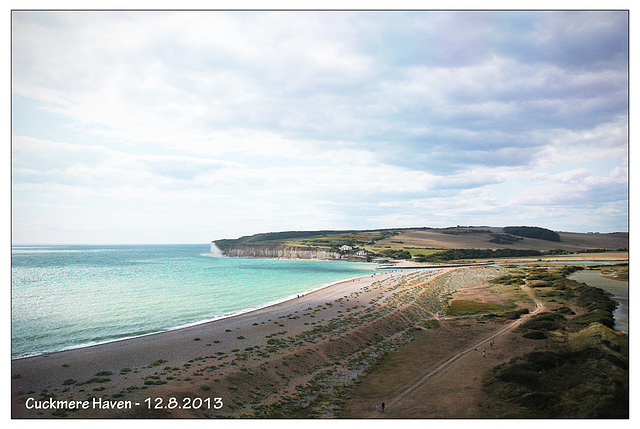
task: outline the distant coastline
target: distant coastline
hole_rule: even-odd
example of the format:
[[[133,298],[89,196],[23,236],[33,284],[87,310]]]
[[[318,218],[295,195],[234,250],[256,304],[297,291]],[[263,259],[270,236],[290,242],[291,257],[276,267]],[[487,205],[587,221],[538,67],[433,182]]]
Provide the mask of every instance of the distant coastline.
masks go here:
[[[600,234],[586,233],[559,232],[537,227],[518,227],[458,226],[446,228],[407,228],[372,230],[330,231],[290,231],[255,234],[234,239],[220,239],[212,241],[212,245],[222,254],[233,257],[270,257],[294,259],[339,259],[362,260],[378,262],[395,262],[403,260],[425,262],[450,263],[487,260],[508,260],[532,257],[542,260],[575,258],[580,259],[610,259],[611,254],[628,255],[629,238],[626,232]],[[616,259],[625,259],[619,255]]]

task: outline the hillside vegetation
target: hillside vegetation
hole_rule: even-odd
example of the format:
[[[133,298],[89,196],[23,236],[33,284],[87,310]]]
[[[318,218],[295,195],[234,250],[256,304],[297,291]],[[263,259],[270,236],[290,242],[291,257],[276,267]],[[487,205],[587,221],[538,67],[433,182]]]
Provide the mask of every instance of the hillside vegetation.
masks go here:
[[[445,282],[450,286],[445,309],[428,324],[420,324],[411,342],[387,353],[342,396],[347,399],[341,412],[341,417],[354,418],[383,417],[371,407],[381,399],[386,401],[385,418],[495,418],[506,419],[556,418],[593,419],[629,419],[629,339],[627,333],[614,330],[614,311],[617,305],[610,292],[567,278],[584,266],[557,264],[531,264],[453,269]],[[612,271],[626,273],[625,264],[616,264]]]
[[[522,226],[516,227],[510,226],[512,227],[504,227],[503,229],[507,234],[511,234],[517,236],[533,238],[550,241],[558,242],[562,241],[560,236],[557,232],[549,230],[544,228],[536,227],[532,227]]]
[[[223,251],[231,245],[245,245],[249,246],[256,245],[266,246],[270,245],[275,246],[280,245],[284,246],[321,248],[328,250],[336,249],[344,245],[355,247],[371,245],[378,241],[383,240],[399,233],[400,230],[387,229],[389,230],[359,230],[337,231],[331,230],[309,231],[294,231],[263,233],[248,236],[244,236],[237,239],[229,239],[215,240],[216,243]]]
[[[432,263],[461,260],[533,257],[579,253],[607,252],[618,251],[626,252],[628,248],[628,233],[624,232],[607,234],[556,232],[545,228],[524,226],[491,227],[458,226],[446,228],[406,228],[363,230],[348,230],[290,231],[263,233],[232,239],[215,240],[217,245],[223,252],[233,246],[285,246],[295,248],[310,248],[331,251],[338,251],[344,246],[349,246],[355,254],[359,249],[366,251],[370,259],[403,259]]]
[[[487,417],[516,418],[629,418],[629,350],[627,333],[613,331],[614,323],[613,312],[618,305],[610,293],[567,278],[574,271],[583,268],[569,266],[558,269],[532,267],[492,280],[497,284],[527,284],[534,288],[536,295],[544,299],[551,310],[536,314],[518,328],[523,337],[535,340],[544,340],[538,350],[516,357],[494,368],[484,379],[484,388],[489,397],[484,407]]]

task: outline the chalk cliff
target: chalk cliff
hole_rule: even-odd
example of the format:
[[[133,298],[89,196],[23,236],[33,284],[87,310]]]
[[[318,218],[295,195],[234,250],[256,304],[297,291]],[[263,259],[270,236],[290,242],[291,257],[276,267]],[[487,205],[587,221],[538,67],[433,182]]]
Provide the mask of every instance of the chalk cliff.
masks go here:
[[[307,247],[297,247],[278,245],[239,245],[234,244],[226,246],[219,246],[225,256],[234,257],[278,258],[289,259],[343,259],[342,253]]]

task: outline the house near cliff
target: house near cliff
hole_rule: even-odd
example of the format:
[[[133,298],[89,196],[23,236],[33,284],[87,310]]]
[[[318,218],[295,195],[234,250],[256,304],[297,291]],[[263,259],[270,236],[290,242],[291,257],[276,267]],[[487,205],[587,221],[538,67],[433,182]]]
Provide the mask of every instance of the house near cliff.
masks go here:
[[[355,253],[356,256],[367,256],[367,252],[364,250],[360,250]]]

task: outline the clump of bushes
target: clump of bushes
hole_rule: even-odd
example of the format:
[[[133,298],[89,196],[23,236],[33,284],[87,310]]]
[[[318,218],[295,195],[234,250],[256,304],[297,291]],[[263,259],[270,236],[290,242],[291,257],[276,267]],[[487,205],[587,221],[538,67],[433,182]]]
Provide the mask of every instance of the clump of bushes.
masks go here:
[[[493,393],[495,398],[511,406],[506,408],[509,417],[527,417],[550,418],[564,417],[575,418],[629,418],[629,394],[628,372],[624,371],[624,360],[614,353],[608,352],[602,347],[589,346],[578,350],[548,351],[530,353],[495,368],[485,380],[485,390]]]
[[[564,306],[553,310],[556,312],[561,314],[574,315],[575,315],[575,312],[570,308],[566,306]]]
[[[523,238],[514,236],[509,234],[505,234],[493,233],[491,234],[492,238],[491,240],[488,240],[493,243],[500,244],[513,244],[519,241],[523,240]]]
[[[561,328],[565,325],[566,319],[564,315],[556,313],[552,313],[544,312],[535,315],[521,325],[521,329],[535,330],[542,331],[553,331]]]
[[[514,320],[519,318],[523,315],[529,313],[529,309],[525,308],[521,309],[515,310],[513,310],[502,313],[501,316],[507,319],[511,319]]]
[[[521,285],[525,284],[526,275],[519,275],[510,274],[502,276],[490,280],[489,282],[495,284],[516,285]]]
[[[546,339],[547,335],[543,332],[538,330],[533,330],[528,332],[523,335],[524,338],[533,339],[537,339],[535,340],[542,339]]]
[[[505,233],[523,237],[532,238],[550,241],[559,242],[561,241],[560,235],[556,232],[548,229],[539,227],[521,226],[510,226],[502,228]]]
[[[160,359],[150,364],[149,365],[148,367],[152,367],[160,365],[166,362],[168,362],[164,359]]]
[[[385,249],[380,252],[380,255],[386,257],[386,258],[399,259],[412,259],[412,256],[410,252],[406,250]]]
[[[606,291],[565,278],[582,267],[569,267],[555,269],[528,268],[523,275],[518,274],[521,280],[539,289],[540,296],[556,296],[565,302],[552,311],[534,315],[520,326],[524,338],[539,340],[551,338],[550,331],[560,331],[565,333],[563,343],[548,342],[550,350],[526,354],[496,368],[484,379],[484,387],[491,400],[491,407],[486,409],[487,416],[495,417],[554,418],[629,418],[628,336],[611,330],[614,325],[613,311],[617,304]],[[493,281],[500,283],[517,282],[515,276],[504,276]]]
[[[599,323],[610,328],[614,328],[615,322],[612,313],[605,310],[598,309],[578,316],[572,319],[572,322],[580,326],[587,326],[593,323]]]

